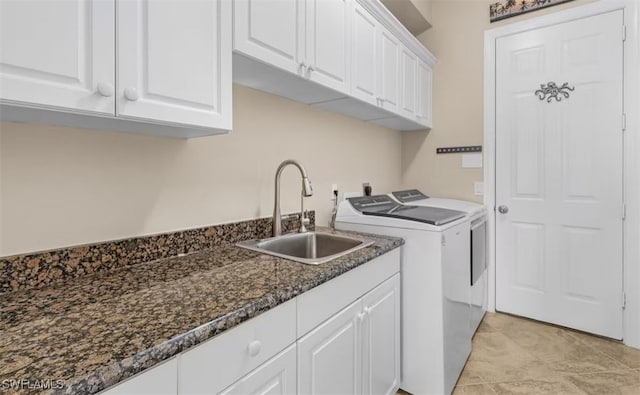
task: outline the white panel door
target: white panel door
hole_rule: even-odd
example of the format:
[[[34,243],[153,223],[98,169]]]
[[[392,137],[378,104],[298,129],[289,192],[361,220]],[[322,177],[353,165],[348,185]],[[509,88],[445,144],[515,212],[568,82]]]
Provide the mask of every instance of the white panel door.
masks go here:
[[[361,341],[360,328],[364,315],[361,311],[362,302],[359,300],[343,310],[302,338],[297,342],[298,356],[298,393],[307,395],[322,394],[358,394],[361,390]]]
[[[296,345],[294,344],[257,368],[220,393],[220,395],[296,395]]]
[[[306,63],[308,67],[308,77],[312,80],[343,93],[349,93],[350,41],[350,0],[306,0]]]
[[[118,69],[117,112],[118,116],[204,127],[231,129],[231,111],[227,111],[231,106],[231,5],[229,1],[215,0],[174,0],[158,1],[142,0],[136,1],[127,0],[118,2]]]
[[[416,120],[421,124],[427,127],[432,127],[432,71],[430,66],[418,58],[417,71]]]
[[[623,108],[622,74],[623,44],[621,30],[623,19],[621,10],[498,39],[496,45],[496,203],[499,209],[496,215],[497,270],[496,309],[618,339],[622,338],[622,184],[623,142],[621,120]],[[534,93],[553,81],[560,88],[559,101],[548,95],[542,100]]]
[[[400,275],[397,274],[363,297],[363,311],[365,315],[363,330],[363,394],[395,395],[400,383]]]
[[[353,1],[351,24],[352,22],[351,49],[351,93],[354,97],[374,105],[379,105],[377,88],[378,72],[378,54],[377,37],[379,26],[379,22],[366,10],[357,2],[357,1]]]
[[[380,105],[387,110],[394,112],[399,112],[400,80],[400,59],[401,43],[393,34],[380,25],[378,33],[378,60],[379,64],[378,85],[378,89],[380,100]]]
[[[302,61],[304,45],[304,10],[305,0],[233,0],[234,26],[234,50],[284,70],[298,74],[303,75]]]
[[[401,77],[400,84],[401,88],[400,97],[400,113],[405,117],[411,119],[415,119],[417,115],[416,113],[417,99],[417,88],[420,88],[417,84],[417,56],[410,50],[402,45],[400,56],[400,69]]]
[[[115,0],[26,1],[22,0],[1,0],[0,5],[0,99],[6,101],[23,102],[42,106],[63,108],[114,115],[115,111],[114,97],[115,41]]]

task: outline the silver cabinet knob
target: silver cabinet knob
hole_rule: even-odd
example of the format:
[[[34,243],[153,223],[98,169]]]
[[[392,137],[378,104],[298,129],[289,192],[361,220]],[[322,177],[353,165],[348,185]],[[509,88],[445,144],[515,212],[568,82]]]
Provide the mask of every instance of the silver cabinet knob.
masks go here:
[[[504,205],[500,205],[499,207],[498,205],[498,212],[502,214],[504,214],[508,213],[509,209],[508,206]]]
[[[130,87],[125,89],[124,94],[125,98],[130,101],[135,101],[139,99],[139,94],[136,88],[135,88]]]
[[[114,92],[114,85],[110,83],[104,82],[100,82],[99,84],[98,82],[97,90],[100,95],[105,97],[109,97],[113,96]]]

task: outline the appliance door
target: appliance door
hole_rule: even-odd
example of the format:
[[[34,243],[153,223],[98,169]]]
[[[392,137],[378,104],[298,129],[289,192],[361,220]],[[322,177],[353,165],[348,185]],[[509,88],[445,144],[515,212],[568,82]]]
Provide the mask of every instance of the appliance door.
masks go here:
[[[487,224],[485,215],[472,221],[471,230],[470,278],[471,286],[471,298],[470,302],[471,308],[471,327],[472,333],[475,333],[485,314],[487,305],[487,286],[486,253],[486,230]]]
[[[486,269],[486,230],[487,224],[485,215],[473,221],[471,225],[471,277],[470,281],[472,286],[476,283]]]
[[[443,291],[444,371],[444,393],[448,394],[452,393],[454,387],[471,351],[471,340],[472,336],[471,327],[469,272],[469,261],[470,229],[469,221],[443,231],[442,236],[442,265]]]

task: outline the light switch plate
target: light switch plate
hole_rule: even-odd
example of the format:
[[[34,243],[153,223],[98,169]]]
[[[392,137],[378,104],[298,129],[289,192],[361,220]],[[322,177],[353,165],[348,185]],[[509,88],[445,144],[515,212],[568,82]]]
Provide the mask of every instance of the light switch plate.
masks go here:
[[[483,158],[481,153],[466,153],[461,155],[462,167],[463,168],[482,168],[482,166]]]
[[[478,196],[483,196],[484,194],[484,182],[474,182],[474,194]]]

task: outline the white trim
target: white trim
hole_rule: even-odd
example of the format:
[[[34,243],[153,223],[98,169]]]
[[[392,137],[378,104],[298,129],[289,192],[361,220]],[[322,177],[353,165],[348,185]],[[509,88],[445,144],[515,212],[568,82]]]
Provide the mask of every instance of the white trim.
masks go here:
[[[582,6],[485,31],[484,62],[484,165],[485,203],[494,215],[489,215],[488,228],[488,239],[489,311],[495,311],[495,138],[495,42],[497,38],[526,31],[616,10],[623,9],[627,35],[625,44],[624,75],[624,102],[627,124],[625,135],[624,186],[624,197],[628,214],[624,223],[624,286],[627,301],[623,316],[624,324],[624,343],[633,347],[640,348],[640,158],[640,96],[640,2],[632,0],[601,0],[596,2]]]
[[[437,60],[433,54],[415,37],[407,30],[402,23],[398,21],[396,17],[378,0],[356,0],[368,11],[384,26],[388,29],[408,48],[415,54],[430,66],[433,67]]]

